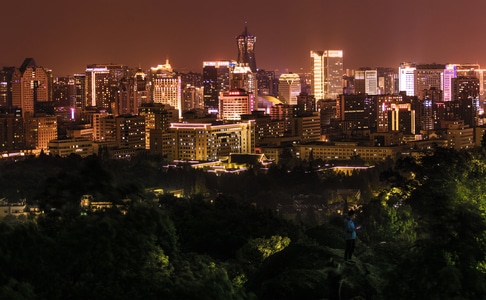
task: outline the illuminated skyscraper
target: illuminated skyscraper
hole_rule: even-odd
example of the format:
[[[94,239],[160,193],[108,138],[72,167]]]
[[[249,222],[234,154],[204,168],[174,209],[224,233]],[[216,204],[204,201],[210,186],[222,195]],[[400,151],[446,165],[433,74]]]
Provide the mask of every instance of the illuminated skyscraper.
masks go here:
[[[50,70],[37,66],[33,58],[27,58],[25,60],[20,68],[15,70],[12,76],[12,106],[17,107],[22,109],[22,115],[30,114],[32,115],[35,111],[35,106],[37,102],[46,102],[51,101],[52,87],[52,78]]]
[[[398,74],[396,69],[394,68],[379,67],[377,68],[378,84],[379,94],[394,94],[398,93]]]
[[[152,99],[154,103],[159,103],[168,104],[175,108],[179,110],[179,114],[181,114],[182,105],[181,100],[181,90],[182,88],[181,77],[176,74],[167,60],[166,64],[151,68]]]
[[[12,105],[12,77],[15,70],[15,67],[4,67],[0,72],[0,107],[6,108],[10,108]]]
[[[379,94],[378,85],[378,79],[377,70],[355,70],[355,93],[359,94],[361,93],[365,93],[369,95],[375,95]]]
[[[238,89],[236,88],[244,89],[246,92],[251,93],[255,96],[257,95],[257,82],[256,73],[252,72],[250,68],[246,65],[242,64],[238,64],[230,69],[230,89]]]
[[[322,99],[336,99],[337,96],[343,93],[343,77],[344,73],[343,66],[343,50],[336,50],[314,51],[310,51],[312,75],[311,92],[317,100]]]
[[[275,71],[268,71],[261,69],[259,69],[257,73],[257,77],[258,95],[261,96],[278,96],[277,93],[278,89],[277,84],[278,86],[278,80],[276,80],[275,75]]]
[[[444,85],[443,87],[444,77],[444,73],[446,69],[446,65],[442,64],[421,64],[416,66],[415,75],[415,85],[414,89],[415,93],[420,99],[424,99],[424,91],[430,90],[434,89],[438,91],[444,91]]]
[[[288,74],[282,74],[279,78],[279,83],[278,87],[279,93],[279,100],[283,102],[281,103],[295,105],[297,104],[297,98],[301,92],[301,86],[300,79],[299,75],[292,73]]]
[[[237,121],[241,120],[241,115],[246,114],[250,114],[253,110],[254,94],[250,93],[243,89],[239,88],[236,88],[221,94],[219,98],[219,117],[221,120],[232,121]]]
[[[109,65],[99,64],[93,64],[87,66],[86,70],[87,94],[86,100],[87,102],[85,107],[94,107],[111,112],[114,110],[121,79],[128,75],[128,67],[124,65],[108,64]]]
[[[74,74],[73,78],[74,80],[75,105],[76,110],[77,109],[85,109],[87,104],[86,99],[86,89],[87,85],[86,78],[86,74]]]
[[[116,109],[113,115],[123,115],[127,114],[136,115],[138,114],[138,108],[144,103],[148,103],[150,98],[149,92],[149,88],[148,79],[145,73],[141,69],[137,69],[134,74],[130,75],[130,77],[121,79],[116,104]]]
[[[237,44],[238,50],[238,57],[237,62],[240,64],[245,64],[249,66],[253,73],[256,73],[257,71],[255,56],[254,49],[255,49],[256,37],[248,33],[246,25],[244,31],[241,35],[236,37]]]
[[[445,69],[443,73],[443,82],[442,86],[443,92],[443,100],[445,101],[449,101],[453,100],[452,95],[452,84],[453,78],[457,78],[456,71],[456,65],[450,64],[449,64],[445,66]]]
[[[399,67],[399,92],[406,92],[407,97],[408,96],[414,96],[415,94],[415,72],[416,68],[415,64],[409,63],[401,63]]]
[[[21,116],[21,111],[22,110],[18,109],[14,112],[6,114],[4,113],[0,114],[0,151],[4,151],[21,150],[25,149],[25,134],[23,118]]]
[[[145,117],[145,131],[146,149],[150,149],[150,145],[151,135],[152,130],[159,130],[163,132],[166,132],[170,126],[170,123],[179,121],[179,112],[168,104],[154,103],[146,103],[139,107],[139,115]]]
[[[207,112],[211,114],[217,113],[218,111],[219,100],[218,99],[220,92],[225,92],[230,90],[230,68],[232,68],[236,65],[236,61],[203,61],[203,67],[204,107]]]

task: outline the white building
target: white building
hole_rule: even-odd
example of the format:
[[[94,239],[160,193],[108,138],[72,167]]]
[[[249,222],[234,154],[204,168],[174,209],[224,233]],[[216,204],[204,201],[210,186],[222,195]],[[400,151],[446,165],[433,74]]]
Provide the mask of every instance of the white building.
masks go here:
[[[408,96],[414,96],[415,94],[415,71],[416,69],[415,64],[407,63],[402,63],[399,67],[399,92],[406,92],[407,97]]]
[[[181,117],[182,109],[182,88],[181,77],[174,73],[171,66],[167,59],[166,64],[151,68],[151,77],[152,99],[154,103],[159,103],[168,104],[178,110]]]
[[[339,95],[343,93],[343,77],[344,73],[343,64],[343,50],[336,50],[314,51],[310,51],[312,75],[311,91],[317,100],[324,99],[334,99]]]

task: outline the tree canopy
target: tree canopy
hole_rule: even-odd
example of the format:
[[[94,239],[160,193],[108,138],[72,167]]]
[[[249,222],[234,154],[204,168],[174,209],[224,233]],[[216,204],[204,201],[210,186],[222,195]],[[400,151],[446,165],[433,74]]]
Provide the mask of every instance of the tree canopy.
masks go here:
[[[312,163],[292,161],[293,168],[274,166],[267,171],[251,170],[245,173],[216,175],[185,167],[166,169],[159,157],[142,157],[129,161],[110,161],[94,156],[84,159],[75,156],[62,159],[45,155],[13,163],[3,163],[0,169],[0,197],[17,199],[26,198],[28,202],[40,204],[45,213],[35,218],[5,217],[0,224],[0,299],[320,299],[486,299],[486,152],[482,149],[463,151],[439,148],[434,153],[418,159],[409,157],[379,165],[365,172],[348,175],[317,171]],[[356,224],[361,224],[353,263],[344,263],[343,244],[342,214],[334,210],[312,218],[288,219],[273,208],[292,203],[302,194],[312,204],[327,203],[335,196],[332,191],[337,188],[360,189],[364,195],[357,208]],[[114,207],[103,211],[83,212],[79,204],[80,196],[90,194],[99,199],[126,205],[124,210]],[[154,186],[183,189],[186,197],[178,198],[171,194],[157,195],[149,191]]]

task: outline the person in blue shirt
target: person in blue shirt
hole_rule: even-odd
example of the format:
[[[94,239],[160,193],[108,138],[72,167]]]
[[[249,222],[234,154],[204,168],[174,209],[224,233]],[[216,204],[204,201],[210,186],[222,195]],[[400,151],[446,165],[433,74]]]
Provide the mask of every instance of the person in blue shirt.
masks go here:
[[[356,230],[360,228],[359,227],[355,227],[354,221],[353,221],[355,214],[354,210],[350,209],[352,210],[349,210],[347,215],[344,220],[344,232],[345,242],[346,242],[344,255],[345,261],[346,261],[350,260],[354,251],[355,247],[356,235]]]

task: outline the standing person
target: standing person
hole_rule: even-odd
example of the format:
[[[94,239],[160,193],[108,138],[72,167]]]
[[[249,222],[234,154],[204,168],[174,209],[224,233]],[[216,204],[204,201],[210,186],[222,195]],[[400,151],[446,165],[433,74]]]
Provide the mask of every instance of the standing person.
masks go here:
[[[346,245],[345,246],[345,251],[344,255],[345,261],[346,261],[350,260],[355,249],[356,231],[360,227],[355,227],[354,221],[353,221],[355,214],[354,210],[350,209],[352,210],[349,210],[347,215],[344,220],[344,233]]]

